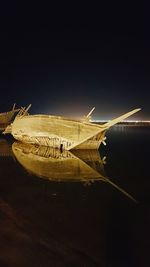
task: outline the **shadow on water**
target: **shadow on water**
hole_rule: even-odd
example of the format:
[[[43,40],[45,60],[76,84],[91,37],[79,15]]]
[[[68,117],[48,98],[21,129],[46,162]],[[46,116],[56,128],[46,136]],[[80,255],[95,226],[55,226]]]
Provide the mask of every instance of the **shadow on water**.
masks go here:
[[[108,135],[108,147],[100,149],[102,154],[107,154],[107,158],[101,157],[98,151],[77,151],[60,153],[60,151],[44,147],[39,147],[32,145],[27,145],[16,142],[12,144],[4,139],[0,138],[0,164],[1,172],[0,189],[1,193],[0,204],[0,266],[37,266],[69,266],[109,266],[146,266],[147,258],[148,241],[146,237],[149,233],[147,225],[149,221],[148,212],[148,205],[144,205],[149,199],[147,195],[148,189],[147,176],[141,156],[143,151],[148,152],[145,148],[145,144],[148,140],[147,130],[136,130],[133,135],[133,130],[130,129],[125,133],[114,128]],[[139,200],[140,204],[135,204],[130,195],[121,188],[124,188]],[[139,146],[141,149],[139,154]]]

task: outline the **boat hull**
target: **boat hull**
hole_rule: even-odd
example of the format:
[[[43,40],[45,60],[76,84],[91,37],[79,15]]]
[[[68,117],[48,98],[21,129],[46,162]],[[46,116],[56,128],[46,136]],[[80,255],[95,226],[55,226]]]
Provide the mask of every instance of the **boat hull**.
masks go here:
[[[34,115],[32,116],[26,116],[22,118],[16,118],[13,124],[11,131],[15,139],[25,143],[36,144],[43,146],[47,146],[57,148],[61,148],[66,150],[75,149],[98,149],[102,140],[104,136],[104,129],[97,125],[90,123],[84,123],[80,121],[71,120],[62,118],[63,117],[40,115]]]
[[[19,111],[21,109],[17,109],[13,108],[16,106],[14,105],[12,110],[7,112],[1,113],[0,114],[0,131],[3,131],[12,121],[15,115],[15,113]]]

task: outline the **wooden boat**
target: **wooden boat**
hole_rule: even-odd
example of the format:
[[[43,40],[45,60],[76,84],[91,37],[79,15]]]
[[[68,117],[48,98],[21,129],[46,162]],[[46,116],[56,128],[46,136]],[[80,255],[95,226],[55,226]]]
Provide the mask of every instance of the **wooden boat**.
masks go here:
[[[4,130],[12,121],[12,120],[14,117],[15,113],[19,112],[21,110],[19,109],[15,109],[15,105],[14,103],[12,110],[7,112],[1,113],[0,114],[0,130]]]
[[[102,125],[95,124],[90,122],[90,116],[94,109],[91,110],[87,116],[80,120],[71,119],[59,116],[45,115],[27,115],[27,112],[30,106],[25,110],[21,111],[21,113],[15,119],[11,126],[7,128],[4,134],[8,132],[12,134],[14,138],[22,142],[27,143],[36,144],[42,146],[47,146],[65,150],[80,149],[98,149],[101,143],[105,143],[105,134],[108,129],[112,126],[139,111],[141,109],[135,109],[125,114]]]

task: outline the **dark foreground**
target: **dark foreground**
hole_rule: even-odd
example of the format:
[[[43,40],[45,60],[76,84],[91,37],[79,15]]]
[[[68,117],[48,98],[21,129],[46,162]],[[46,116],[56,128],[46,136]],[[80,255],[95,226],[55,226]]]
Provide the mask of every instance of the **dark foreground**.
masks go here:
[[[30,165],[28,170],[21,165],[16,158],[11,149],[12,140],[8,140],[0,139],[0,222],[0,266],[18,267],[59,267],[63,266],[70,267],[87,266],[92,267],[96,266],[111,267],[132,267],[137,266],[146,267],[150,266],[150,257],[149,253],[150,243],[150,186],[149,163],[150,139],[150,129],[148,128],[115,126],[107,135],[107,146],[100,148],[101,159],[106,156],[105,172],[103,176],[107,176],[112,181],[132,195],[138,202],[138,204],[104,180],[84,179],[76,182],[73,173],[70,179],[50,181],[50,179],[42,178],[32,172]],[[90,167],[96,166],[97,171],[100,171],[98,160],[93,164],[89,160]],[[41,173],[40,163],[36,165],[36,173]],[[54,165],[46,162],[49,172]],[[77,175],[81,175],[81,170],[79,167]],[[62,178],[65,171],[62,167]],[[26,156],[24,152],[24,161],[26,163]]]

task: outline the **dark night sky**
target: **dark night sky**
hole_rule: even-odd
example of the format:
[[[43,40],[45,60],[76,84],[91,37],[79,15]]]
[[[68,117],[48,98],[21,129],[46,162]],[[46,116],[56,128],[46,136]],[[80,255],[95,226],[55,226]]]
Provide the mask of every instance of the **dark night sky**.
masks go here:
[[[8,5],[8,1],[1,10],[0,39],[0,86],[1,96],[0,100],[1,112],[8,110],[15,101],[20,107],[32,103],[31,113],[45,113],[72,116],[85,115],[94,105],[96,108],[92,118],[99,119],[108,119],[119,115],[140,106],[143,110],[133,117],[139,119],[150,119],[150,36],[148,14],[145,10],[140,11],[140,6],[138,12],[134,9],[134,16],[132,10],[128,13],[121,7],[120,15],[116,19],[116,15],[111,9],[104,14],[102,10],[98,10],[98,13],[92,12],[89,5],[88,13],[81,10],[79,15],[73,7],[69,7],[71,11],[64,12],[60,7],[53,12],[53,8],[48,8],[48,6],[17,6],[12,1]]]

